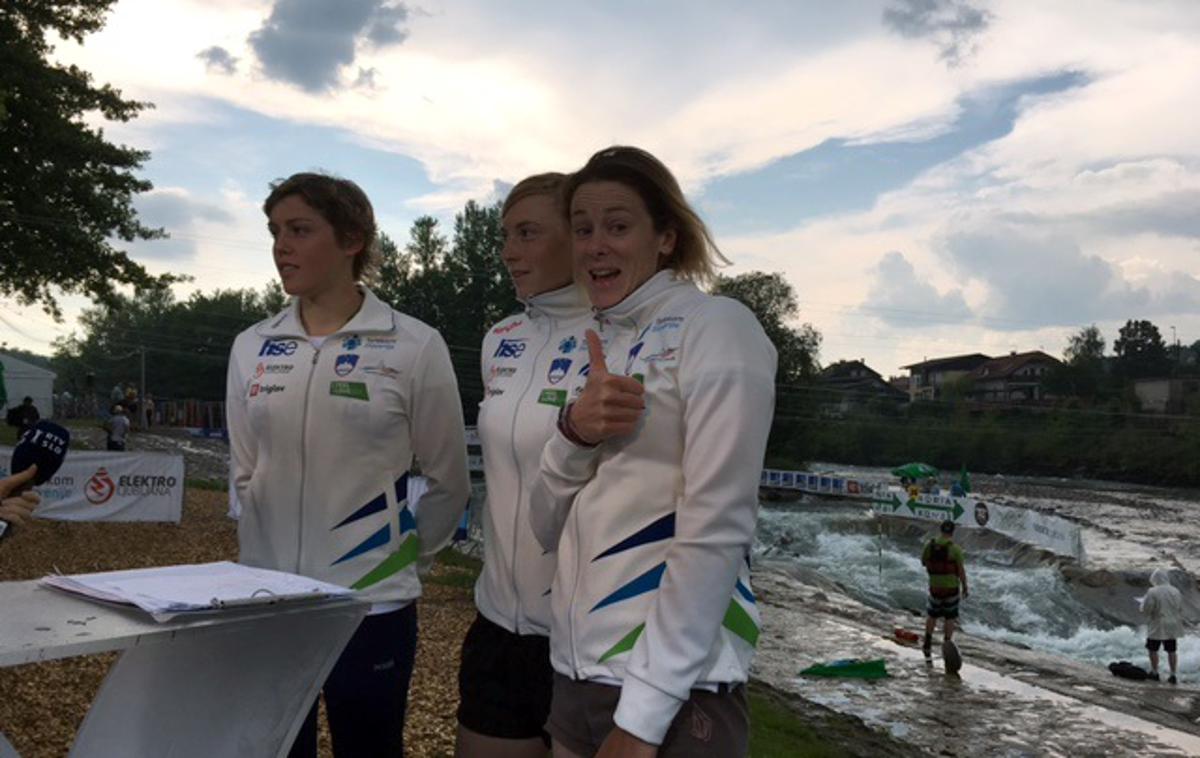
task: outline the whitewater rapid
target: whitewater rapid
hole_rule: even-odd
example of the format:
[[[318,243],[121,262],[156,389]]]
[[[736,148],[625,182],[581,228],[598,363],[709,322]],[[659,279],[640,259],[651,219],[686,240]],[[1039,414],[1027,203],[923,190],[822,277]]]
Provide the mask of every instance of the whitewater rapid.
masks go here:
[[[962,603],[962,626],[969,635],[1014,644],[1102,666],[1118,659],[1146,665],[1144,628],[1114,621],[1102,601],[1090,596],[1080,597],[1079,587],[1068,582],[1061,566],[1052,561],[1015,560],[1010,547],[970,547],[974,536],[961,529],[959,537],[966,545],[970,598]],[[806,500],[787,504],[764,503],[760,515],[755,551],[756,560],[801,567],[825,577],[859,602],[880,609],[907,609],[914,612],[910,629],[920,630],[926,593],[926,573],[918,560],[925,536],[920,529],[889,529],[861,506]],[[1186,635],[1179,644],[1181,682],[1200,682],[1200,638]]]

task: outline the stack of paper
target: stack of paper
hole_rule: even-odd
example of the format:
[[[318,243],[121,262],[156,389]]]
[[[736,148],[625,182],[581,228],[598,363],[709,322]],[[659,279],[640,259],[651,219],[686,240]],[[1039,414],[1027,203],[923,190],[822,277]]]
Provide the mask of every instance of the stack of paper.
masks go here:
[[[245,566],[229,561],[204,564],[171,566],[67,576],[54,575],[43,578],[42,583],[48,586],[103,601],[136,606],[149,613],[158,621],[165,621],[181,613],[194,613],[291,601],[313,600],[353,594],[352,590],[294,574]]]

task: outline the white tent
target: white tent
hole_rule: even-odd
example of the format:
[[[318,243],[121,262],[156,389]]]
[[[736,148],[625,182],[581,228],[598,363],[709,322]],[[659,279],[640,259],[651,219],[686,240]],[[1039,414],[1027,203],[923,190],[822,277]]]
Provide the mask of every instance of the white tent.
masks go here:
[[[3,363],[3,380],[6,390],[8,407],[19,405],[26,396],[31,396],[42,418],[50,418],[53,414],[53,386],[56,376],[55,372],[37,366],[4,353],[0,352],[0,363]]]

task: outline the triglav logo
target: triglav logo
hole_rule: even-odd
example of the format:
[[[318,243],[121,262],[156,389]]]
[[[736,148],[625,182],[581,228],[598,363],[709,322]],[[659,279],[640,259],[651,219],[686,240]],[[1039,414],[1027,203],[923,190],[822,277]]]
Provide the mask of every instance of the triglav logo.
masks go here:
[[[92,505],[101,505],[107,502],[116,491],[116,486],[104,467],[100,468],[88,481],[85,487],[85,497]]]

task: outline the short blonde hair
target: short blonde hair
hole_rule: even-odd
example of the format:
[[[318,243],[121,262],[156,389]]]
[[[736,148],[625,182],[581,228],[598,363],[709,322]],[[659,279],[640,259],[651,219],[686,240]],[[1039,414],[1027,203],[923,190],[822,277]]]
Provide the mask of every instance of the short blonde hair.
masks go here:
[[[502,206],[501,216],[506,215],[517,202],[531,196],[548,195],[561,203],[561,191],[566,175],[554,171],[530,176],[518,182],[509,192]]]
[[[562,190],[567,213],[574,194],[584,183],[610,181],[627,186],[639,195],[651,216],[656,233],[674,230],[676,237],[675,247],[663,265],[685,278],[700,283],[707,283],[716,277],[716,267],[731,263],[720,251],[704,222],[687,201],[676,179],[662,162],[645,150],[628,146],[615,146],[596,152],[582,169],[568,177]]]

